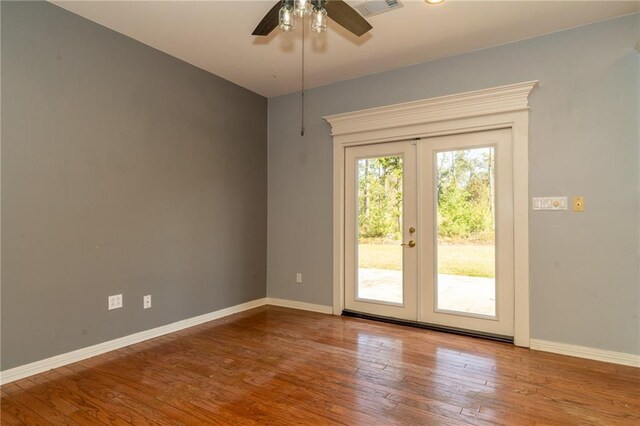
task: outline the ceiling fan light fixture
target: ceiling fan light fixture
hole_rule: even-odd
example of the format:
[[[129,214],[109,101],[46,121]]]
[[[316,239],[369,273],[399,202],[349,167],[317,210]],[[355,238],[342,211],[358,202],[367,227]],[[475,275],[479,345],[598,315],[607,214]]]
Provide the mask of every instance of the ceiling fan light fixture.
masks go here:
[[[320,33],[326,30],[327,24],[327,12],[325,8],[315,6],[312,13],[311,26],[312,31],[317,32],[315,33]]]
[[[304,17],[309,16],[312,12],[312,7],[311,0],[295,0],[294,5],[294,13],[299,17]]]
[[[281,31],[286,32],[292,31],[294,28],[294,9],[292,4],[293,0],[289,1],[284,0],[282,6],[279,11],[279,27]]]

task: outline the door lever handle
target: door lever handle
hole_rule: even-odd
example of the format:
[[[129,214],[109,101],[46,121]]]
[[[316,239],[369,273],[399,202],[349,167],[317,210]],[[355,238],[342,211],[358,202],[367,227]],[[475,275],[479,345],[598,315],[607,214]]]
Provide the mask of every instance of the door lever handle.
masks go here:
[[[412,248],[416,246],[416,242],[413,240],[411,240],[407,243],[402,243],[401,246],[407,246],[411,248]]]

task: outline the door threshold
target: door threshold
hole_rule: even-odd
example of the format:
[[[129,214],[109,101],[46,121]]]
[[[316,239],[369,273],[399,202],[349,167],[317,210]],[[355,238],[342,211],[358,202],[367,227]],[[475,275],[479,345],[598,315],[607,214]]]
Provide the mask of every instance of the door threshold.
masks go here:
[[[419,322],[382,316],[367,314],[349,310],[342,310],[342,316],[352,317],[388,323],[436,331],[484,339],[513,344],[514,338],[512,337],[463,329],[438,325]]]

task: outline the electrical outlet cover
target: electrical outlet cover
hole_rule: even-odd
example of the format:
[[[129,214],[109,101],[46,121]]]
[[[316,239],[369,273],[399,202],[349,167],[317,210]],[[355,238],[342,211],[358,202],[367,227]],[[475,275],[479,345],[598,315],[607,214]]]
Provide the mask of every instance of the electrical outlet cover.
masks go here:
[[[119,295],[113,295],[108,297],[108,310],[116,309],[118,308],[122,308],[123,304],[123,298],[122,294],[117,294]]]

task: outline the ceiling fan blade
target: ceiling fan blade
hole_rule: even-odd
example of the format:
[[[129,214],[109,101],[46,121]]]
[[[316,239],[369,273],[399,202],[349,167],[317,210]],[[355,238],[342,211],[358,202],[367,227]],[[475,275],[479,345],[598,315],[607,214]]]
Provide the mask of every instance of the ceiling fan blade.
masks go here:
[[[279,11],[281,7],[281,1],[278,1],[267,13],[260,22],[254,30],[252,35],[257,36],[266,36],[272,32],[279,24]]]
[[[357,12],[350,6],[342,0],[328,0],[325,6],[328,16],[334,21],[352,33],[359,37],[372,29],[372,26]]]

